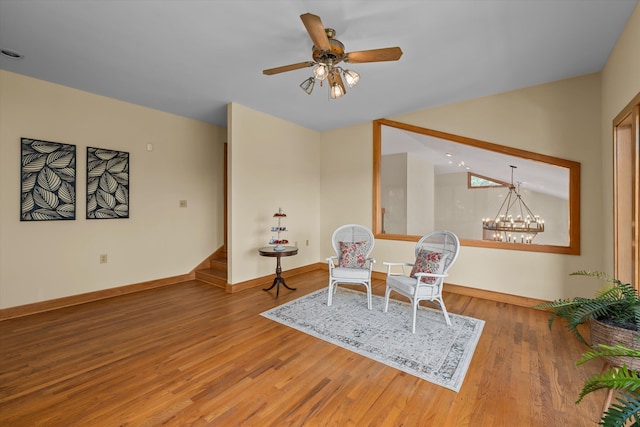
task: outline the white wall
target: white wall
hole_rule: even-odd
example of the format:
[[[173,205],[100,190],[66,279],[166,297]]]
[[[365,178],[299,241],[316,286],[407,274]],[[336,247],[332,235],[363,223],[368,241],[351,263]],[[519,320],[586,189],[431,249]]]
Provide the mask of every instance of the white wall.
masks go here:
[[[419,156],[408,154],[407,159],[407,234],[414,235],[420,234],[417,230],[432,230],[434,224],[435,188],[434,183],[435,177],[433,165]]]
[[[450,173],[436,175],[436,223],[435,229],[454,230],[460,239],[468,239],[481,240],[483,233],[481,219],[485,217],[494,218],[510,190],[506,187],[468,189],[468,174],[464,173]],[[525,188],[519,188],[523,200],[531,210],[545,221],[545,231],[535,237],[534,243],[541,244],[565,246],[569,244],[568,227],[568,200],[532,191]]]
[[[223,144],[226,137],[226,129],[0,70],[0,299],[0,309],[188,273],[223,243],[222,186]],[[77,158],[76,201],[76,221],[20,222],[20,137],[26,137],[76,145]],[[86,220],[86,146],[130,152],[130,219]],[[108,264],[99,264],[99,254],[108,254]],[[179,200],[187,200],[188,208],[179,208]],[[147,143],[153,143],[153,152],[146,151]]]
[[[409,153],[398,153],[381,156],[380,162],[381,174],[385,178],[381,183],[381,207],[386,210],[383,217],[385,233],[396,234],[421,235],[426,230],[433,230],[434,220],[434,197],[435,192],[434,177],[434,166],[422,158]]]
[[[267,246],[272,233],[269,228],[276,225],[273,214],[281,207],[288,217],[282,222],[289,229],[280,237],[288,239],[291,245],[298,243],[299,255],[281,258],[283,270],[315,263],[321,258],[318,249],[320,217],[320,133],[245,107],[233,102],[228,108],[229,150],[230,165],[229,174],[229,203],[228,210],[229,232],[229,251],[228,282],[233,284],[264,276],[273,275],[275,268],[275,258],[261,257],[257,251],[259,247]]]

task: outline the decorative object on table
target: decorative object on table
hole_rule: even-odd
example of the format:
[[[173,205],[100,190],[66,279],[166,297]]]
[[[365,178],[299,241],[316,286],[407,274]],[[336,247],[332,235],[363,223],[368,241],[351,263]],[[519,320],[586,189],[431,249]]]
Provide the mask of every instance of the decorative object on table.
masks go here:
[[[482,223],[483,229],[483,233],[487,232],[490,233],[489,239],[492,240],[513,243],[531,244],[537,234],[544,232],[544,220],[539,215],[535,215],[523,200],[520,190],[520,182],[516,187],[513,180],[514,169],[518,167],[510,164],[511,170],[511,182],[508,193],[494,218],[483,218]]]
[[[332,306],[326,306],[328,289],[324,288],[264,312],[262,316],[310,335],[425,380],[458,392],[461,386],[483,329],[485,321],[451,313],[452,327],[445,324],[439,311],[427,308],[419,311],[420,323],[426,325],[414,334],[406,327],[406,314],[409,309],[407,302],[390,300],[388,313],[382,313],[383,297],[373,296],[374,310],[368,310],[362,302],[364,293],[339,287]]]
[[[75,220],[76,193],[76,146],[68,144],[25,138],[21,138],[21,208],[20,221]]]
[[[106,219],[129,218],[129,184],[130,180],[129,169],[129,153],[125,152],[91,147],[87,147],[87,204],[86,219]]]
[[[375,243],[373,233],[365,226],[354,224],[347,224],[337,228],[332,235],[331,242],[336,255],[327,258],[329,269],[328,305],[332,306],[332,299],[337,289],[339,284],[357,284],[365,286],[367,297],[367,306],[370,311],[372,307],[371,296],[371,278],[373,266],[375,259],[369,257]]]
[[[397,292],[410,300],[412,312],[412,333],[416,332],[416,325],[417,311],[420,301],[427,301],[440,306],[447,325],[451,325],[451,320],[444,303],[442,293],[444,278],[448,276],[448,271],[457,258],[460,246],[459,239],[454,233],[447,231],[434,231],[422,237],[416,245],[415,252],[416,259],[414,263],[406,263],[384,262],[387,267],[387,272],[385,298],[385,311],[386,313],[391,291]],[[411,266],[411,272],[407,275],[406,269]]]
[[[285,245],[290,242],[286,239],[281,238],[281,233],[289,230],[282,224],[282,219],[286,217],[286,215],[280,207],[277,212],[272,216],[277,219],[277,225],[272,227],[271,228],[271,232],[275,232],[277,236],[272,236],[271,241],[270,239],[269,244],[275,245],[274,250],[278,251],[282,251],[285,249]]]

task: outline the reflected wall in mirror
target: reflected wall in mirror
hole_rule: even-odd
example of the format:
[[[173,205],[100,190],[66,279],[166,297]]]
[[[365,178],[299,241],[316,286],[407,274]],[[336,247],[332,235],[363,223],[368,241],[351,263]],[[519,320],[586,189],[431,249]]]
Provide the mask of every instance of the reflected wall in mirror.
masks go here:
[[[451,230],[459,236],[462,245],[578,255],[580,251],[580,163],[384,119],[373,122],[374,152],[374,232],[376,238],[385,239],[417,241],[422,235],[434,230]]]

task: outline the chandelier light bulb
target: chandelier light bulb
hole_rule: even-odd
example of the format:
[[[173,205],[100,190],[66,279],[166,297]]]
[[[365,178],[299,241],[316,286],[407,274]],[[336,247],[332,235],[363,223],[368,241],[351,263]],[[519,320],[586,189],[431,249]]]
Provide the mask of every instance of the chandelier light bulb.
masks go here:
[[[518,187],[513,184],[513,172],[516,166],[510,165],[511,169],[511,184],[508,192],[494,219],[486,218],[482,219],[482,229],[488,232],[493,232],[493,240],[512,243],[531,244],[536,235],[545,231],[545,226],[544,221],[540,216],[534,214],[524,201]],[[519,242],[515,235],[511,236],[512,231],[522,233]]]

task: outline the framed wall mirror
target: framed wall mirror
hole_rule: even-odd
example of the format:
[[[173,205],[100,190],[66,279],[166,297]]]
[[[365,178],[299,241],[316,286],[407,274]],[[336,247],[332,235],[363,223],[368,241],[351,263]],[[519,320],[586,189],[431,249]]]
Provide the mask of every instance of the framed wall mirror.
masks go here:
[[[435,230],[451,230],[459,236],[462,245],[503,249],[580,255],[580,163],[461,136],[384,119],[373,121],[373,158],[374,193],[373,220],[375,237],[381,239],[415,241],[428,232]]]

